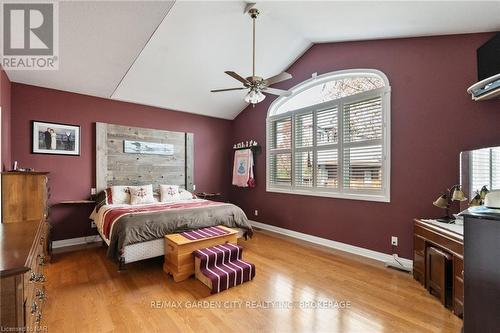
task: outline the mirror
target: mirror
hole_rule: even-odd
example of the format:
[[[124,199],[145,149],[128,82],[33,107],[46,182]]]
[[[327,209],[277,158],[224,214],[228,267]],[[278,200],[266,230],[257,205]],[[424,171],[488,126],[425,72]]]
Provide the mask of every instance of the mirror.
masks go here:
[[[468,151],[460,152],[460,183],[462,186],[463,191],[469,200],[465,202],[461,203],[461,210],[468,208],[468,201],[475,196],[475,193],[485,186],[490,190],[500,189],[500,146],[496,147],[491,147]]]

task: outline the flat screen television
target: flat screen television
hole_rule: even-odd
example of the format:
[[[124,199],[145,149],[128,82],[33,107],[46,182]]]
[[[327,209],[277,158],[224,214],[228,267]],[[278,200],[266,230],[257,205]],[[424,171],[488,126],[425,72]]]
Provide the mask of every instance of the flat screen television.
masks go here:
[[[481,81],[485,79],[500,73],[500,33],[497,33],[494,37],[487,41],[487,42],[477,49],[477,59],[478,81]]]

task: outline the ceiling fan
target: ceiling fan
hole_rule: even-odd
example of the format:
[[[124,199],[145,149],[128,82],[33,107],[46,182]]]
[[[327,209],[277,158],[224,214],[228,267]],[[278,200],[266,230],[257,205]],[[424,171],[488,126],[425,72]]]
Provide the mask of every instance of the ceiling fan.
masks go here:
[[[267,93],[280,96],[286,95],[284,96],[290,95],[289,91],[269,87],[270,85],[293,78],[291,74],[284,72],[266,79],[255,75],[255,33],[256,19],[259,14],[259,10],[250,6],[248,13],[252,19],[253,23],[253,51],[252,74],[253,75],[245,78],[233,71],[225,71],[226,74],[241,82],[244,87],[211,90],[211,92],[217,92],[248,89],[249,91],[245,97],[245,101],[254,105],[264,100],[266,96],[262,93]]]

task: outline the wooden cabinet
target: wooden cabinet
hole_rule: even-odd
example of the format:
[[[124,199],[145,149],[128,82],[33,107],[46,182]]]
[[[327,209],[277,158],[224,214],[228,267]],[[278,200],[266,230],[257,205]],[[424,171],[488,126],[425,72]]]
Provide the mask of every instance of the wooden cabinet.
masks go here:
[[[46,250],[46,244],[48,228],[48,223],[44,219],[37,221],[27,221],[16,223],[0,223],[0,245],[1,249],[0,260],[0,275],[1,307],[0,316],[2,330],[36,332],[40,329],[42,318],[42,310],[45,297],[45,283],[44,266],[48,257]]]
[[[25,221],[40,220],[47,217],[47,198],[48,194],[47,181],[47,173],[43,172],[4,172],[2,175],[2,223],[9,223]]]
[[[499,313],[500,305],[500,267],[499,263],[500,251],[500,214],[492,214],[485,216],[472,214],[465,216],[465,229],[464,234],[466,238],[464,258],[464,287],[465,291],[464,306],[464,333],[471,333],[480,332],[482,333],[499,332],[500,324],[500,317]]]
[[[414,222],[414,247],[413,276],[418,282],[441,300],[444,305],[452,309],[457,316],[462,316],[464,304],[463,271],[463,260],[464,252],[463,231],[459,232],[451,230],[444,225],[440,225],[437,223],[432,223],[417,219]]]
[[[47,201],[48,197],[47,178],[47,172],[4,172],[2,176],[2,222],[0,226],[0,287],[1,301],[0,317],[2,330],[9,331],[37,332],[41,331],[42,311],[45,295],[45,283],[44,266],[49,259],[49,225],[47,221],[48,214]]]

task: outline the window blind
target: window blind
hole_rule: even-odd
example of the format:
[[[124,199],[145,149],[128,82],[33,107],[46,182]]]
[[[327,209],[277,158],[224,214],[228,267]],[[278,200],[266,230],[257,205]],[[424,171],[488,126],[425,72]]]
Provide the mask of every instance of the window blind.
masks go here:
[[[376,190],[382,188],[382,162],[383,158],[382,139],[382,126],[383,126],[381,97],[345,104],[343,110],[344,145],[343,150],[343,184],[344,188],[354,190]]]
[[[287,118],[277,120],[272,122],[268,130],[268,146],[271,147],[268,166],[269,170],[268,176],[268,180],[271,184],[281,186],[290,186],[292,181],[292,154],[291,150],[292,142],[292,117],[285,117]]]
[[[489,190],[500,189],[500,147],[488,148],[476,150],[472,152],[472,168],[471,187],[471,191],[480,190],[483,186],[487,186]]]

